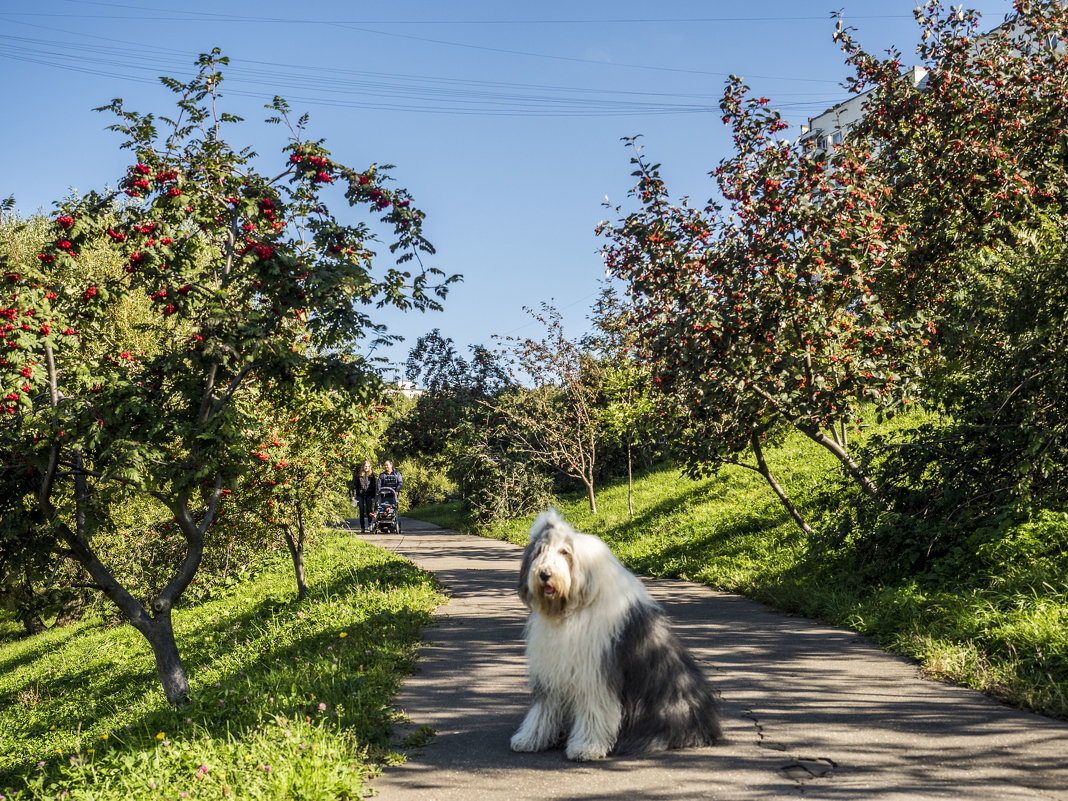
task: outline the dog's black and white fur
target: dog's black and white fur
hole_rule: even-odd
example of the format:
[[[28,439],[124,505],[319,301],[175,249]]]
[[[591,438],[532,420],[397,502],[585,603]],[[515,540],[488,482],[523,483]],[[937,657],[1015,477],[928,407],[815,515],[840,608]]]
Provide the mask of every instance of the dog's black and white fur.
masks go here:
[[[601,758],[609,754],[648,752],[712,744],[722,739],[715,693],[672,630],[662,609],[599,538],[575,531],[553,508],[536,519],[523,557],[518,586],[519,595],[531,611],[526,628],[526,647],[533,703],[522,724],[510,741],[514,751],[538,751],[564,744],[568,759],[583,761]]]

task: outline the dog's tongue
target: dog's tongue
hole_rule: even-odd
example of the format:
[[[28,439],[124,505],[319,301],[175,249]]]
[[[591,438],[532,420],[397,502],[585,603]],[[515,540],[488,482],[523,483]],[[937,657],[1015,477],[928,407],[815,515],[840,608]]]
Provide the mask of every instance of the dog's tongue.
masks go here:
[[[546,595],[551,595],[555,593],[555,587],[551,585],[545,585],[543,589]]]

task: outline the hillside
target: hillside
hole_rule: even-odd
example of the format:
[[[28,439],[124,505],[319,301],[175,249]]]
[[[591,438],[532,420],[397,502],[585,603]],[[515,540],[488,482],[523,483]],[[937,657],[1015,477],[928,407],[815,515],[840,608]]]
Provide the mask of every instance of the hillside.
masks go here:
[[[714,477],[692,481],[670,466],[660,466],[635,478],[634,519],[628,517],[625,480],[602,486],[598,493],[598,516],[591,515],[584,497],[558,498],[557,505],[577,528],[601,536],[631,569],[646,576],[682,578],[746,595],[780,609],[855,629],[892,651],[917,659],[929,676],[968,685],[1018,706],[1068,719],[1068,511],[1033,508],[978,528],[946,555],[915,570],[883,570],[856,533],[842,535],[841,518],[852,514],[847,498],[838,494],[836,465],[821,449],[798,435],[768,453],[770,467],[820,534],[811,540],[796,527],[758,473],[730,466]],[[485,535],[522,544],[533,517],[481,531]],[[434,507],[413,511],[414,516],[464,528],[453,509]],[[892,528],[883,537],[898,535]]]

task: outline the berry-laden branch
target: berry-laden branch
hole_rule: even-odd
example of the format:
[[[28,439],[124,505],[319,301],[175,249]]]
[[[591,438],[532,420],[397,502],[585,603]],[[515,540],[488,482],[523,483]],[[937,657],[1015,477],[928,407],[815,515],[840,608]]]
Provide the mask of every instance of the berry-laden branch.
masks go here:
[[[282,164],[265,174],[249,149],[232,147],[224,138],[242,120],[224,111],[220,89],[227,60],[216,50],[199,58],[197,74],[188,82],[162,80],[177,96],[174,119],[128,111],[119,99],[106,106],[134,161],[119,182],[118,196],[95,193],[63,203],[35,263],[3,264],[4,357],[1,361],[0,494],[31,499],[43,522],[29,531],[19,528],[19,542],[65,547],[150,641],[167,699],[177,703],[189,690],[170,625],[170,613],[196,575],[206,539],[223,533],[216,522],[248,465],[244,420],[249,401],[266,386],[292,386],[302,397],[328,393],[339,406],[366,406],[378,392],[379,379],[354,349],[362,337],[381,333],[369,314],[378,305],[417,309],[437,308],[454,280],[435,268],[406,271],[400,265],[433,250],[422,234],[423,216],[404,189],[389,187],[389,167],[355,170],[335,161],[321,143],[303,139],[304,119],[281,149]],[[86,517],[84,535],[65,524],[77,504],[113,491],[147,494],[167,504],[185,541],[185,552],[162,592],[143,605],[118,584],[93,549],[95,519]],[[372,249],[379,227],[392,232],[397,265],[380,269]],[[343,218],[329,210],[340,183],[348,208]],[[60,476],[55,469],[60,461],[81,466]],[[284,113],[285,102],[277,98],[270,108]],[[17,527],[5,513],[4,533]]]

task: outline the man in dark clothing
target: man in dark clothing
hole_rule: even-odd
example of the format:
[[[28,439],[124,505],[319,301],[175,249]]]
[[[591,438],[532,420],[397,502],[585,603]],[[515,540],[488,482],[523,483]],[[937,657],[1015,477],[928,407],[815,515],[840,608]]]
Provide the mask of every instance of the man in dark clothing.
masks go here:
[[[379,489],[388,487],[393,489],[397,493],[398,501],[403,482],[401,474],[393,469],[393,463],[389,460],[384,461],[384,471],[378,475],[378,485]]]

